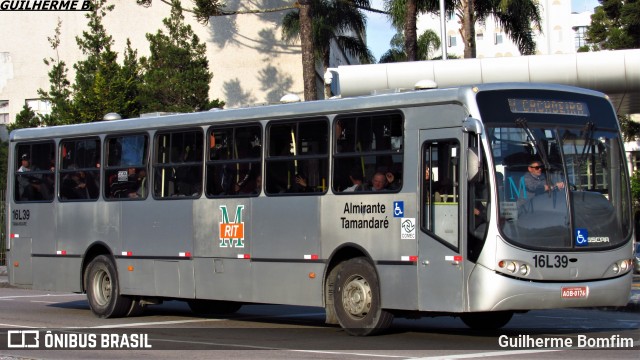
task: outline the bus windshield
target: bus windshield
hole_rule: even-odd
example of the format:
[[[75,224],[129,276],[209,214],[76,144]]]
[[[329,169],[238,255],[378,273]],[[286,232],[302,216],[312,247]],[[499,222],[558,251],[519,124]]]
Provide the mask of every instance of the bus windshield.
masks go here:
[[[622,244],[628,239],[630,226],[628,181],[619,133],[615,125],[615,118],[610,106],[606,102],[566,100],[549,102],[556,104],[562,103],[563,108],[560,113],[542,114],[537,105],[530,105],[531,100],[505,96],[507,105],[499,122],[485,119],[492,154],[497,186],[499,217],[499,229],[506,240],[520,247],[544,250],[582,250],[611,248]],[[606,114],[601,107],[608,107],[610,114]],[[567,112],[570,107],[577,109],[572,113]]]

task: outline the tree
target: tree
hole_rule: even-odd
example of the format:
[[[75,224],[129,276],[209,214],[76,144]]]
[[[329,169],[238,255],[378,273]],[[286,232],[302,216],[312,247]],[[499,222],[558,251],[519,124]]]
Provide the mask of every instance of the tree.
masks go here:
[[[26,128],[38,127],[43,125],[42,120],[39,116],[38,117],[29,106],[25,104],[20,112],[16,116],[15,122],[8,125],[6,129],[10,132],[17,129]]]
[[[365,18],[356,5],[369,6],[369,0],[350,1],[311,0],[314,11],[311,24],[313,52],[314,56],[313,60],[318,60],[322,62],[325,71],[330,67],[330,53],[331,45],[334,41],[343,52],[359,58],[362,63],[370,63],[374,61],[373,56],[360,36],[365,30]],[[283,40],[290,41],[296,39],[302,35],[302,29],[301,12],[294,11],[286,14],[282,22],[283,27],[282,32]],[[325,88],[325,97],[329,98],[331,94],[328,84]],[[349,35],[349,32],[355,33],[355,36]],[[310,62],[315,65],[315,61]],[[315,75],[313,80],[315,85]],[[313,71],[315,73],[315,66]]]
[[[48,126],[73,123],[75,116],[71,99],[72,92],[70,87],[70,83],[67,77],[68,70],[65,62],[61,60],[58,52],[62,23],[59,18],[55,31],[55,36],[46,38],[55,52],[55,58],[43,59],[44,63],[51,68],[48,74],[50,85],[49,92],[39,88],[37,92],[42,100],[49,101],[51,105],[51,113],[46,115],[42,116],[42,123]]]
[[[402,31],[404,40],[403,51],[406,55],[406,61],[415,61],[419,59],[418,52],[417,15],[427,13],[437,13],[439,10],[439,0],[385,0],[384,5],[392,24],[398,31]],[[447,8],[453,7],[453,0],[445,0]]]
[[[541,20],[539,6],[537,0],[445,0],[446,9],[455,9],[460,25],[460,33],[465,45],[464,58],[476,58],[475,27],[476,22],[485,20],[488,16],[493,16],[498,24],[503,28],[505,32],[516,44],[523,55],[533,54],[535,50],[535,43],[533,39],[533,28],[539,29]],[[385,7],[389,13],[392,23],[396,28],[404,30],[407,44],[405,48],[409,48],[413,46],[417,49],[417,37],[413,34],[415,27],[403,25],[413,22],[413,11],[410,2],[416,1],[416,14],[435,13],[439,11],[439,0],[385,0]],[[408,61],[414,60],[408,56]]]
[[[439,48],[441,44],[439,36],[432,30],[428,29],[419,36],[417,44],[418,45],[416,60],[430,60],[434,51]],[[397,32],[390,41],[391,49],[382,55],[378,63],[402,62],[407,61],[408,57],[405,51],[405,40],[402,32]]]
[[[300,31],[304,93],[305,100],[309,101],[317,99],[315,80],[315,66],[313,52],[313,42],[311,30],[311,13],[313,15],[312,0],[298,0],[290,5],[275,8],[240,11],[231,10],[227,10],[225,4],[218,0],[194,0],[194,9],[190,10],[199,22],[205,25],[209,22],[211,17],[244,14],[252,13],[251,14],[283,11],[294,9],[298,9],[300,15],[301,23]],[[150,6],[153,0],[136,0],[138,4],[145,6]],[[160,1],[167,2],[165,0]]]
[[[93,9],[85,15],[89,21],[89,30],[82,33],[82,37],[76,37],[76,41],[82,52],[86,55],[86,59],[78,62],[74,66],[76,77],[73,87],[74,93],[73,97],[74,105],[77,115],[75,122],[89,122],[102,120],[104,115],[111,112],[116,112],[126,117],[137,114],[140,110],[131,104],[132,99],[123,100],[124,94],[135,94],[138,83],[130,80],[131,69],[124,70],[117,62],[117,53],[112,50],[113,40],[111,36],[107,34],[102,22],[107,13],[113,9],[113,5],[105,6],[107,0],[95,0]],[[130,49],[127,56],[133,56],[134,52]],[[133,59],[128,59],[129,64],[132,64]]]
[[[462,24],[460,32],[465,45],[464,58],[476,58],[475,25],[477,21],[484,21],[487,17],[492,16],[500,27],[504,30],[506,35],[515,43],[522,55],[531,55],[535,53],[536,46],[533,35],[534,29],[540,30],[541,26],[540,6],[536,0],[458,0],[457,11],[457,15]]]
[[[636,0],[599,0],[600,6],[596,7],[595,13],[591,17],[591,24],[587,31],[587,40],[594,45],[594,50],[601,50],[606,49],[611,50],[640,48],[640,1]]]
[[[141,62],[144,69],[143,84],[140,97],[143,104],[143,111],[152,112],[157,111],[180,112],[190,112],[207,110],[213,107],[220,107],[224,104],[217,99],[210,103],[208,95],[210,82],[213,76],[209,71],[206,55],[206,46],[193,31],[190,25],[185,25],[180,1],[173,0],[170,17],[163,19],[167,34],[160,30],[155,34],[147,34],[147,38],[150,44],[150,56],[141,58]]]

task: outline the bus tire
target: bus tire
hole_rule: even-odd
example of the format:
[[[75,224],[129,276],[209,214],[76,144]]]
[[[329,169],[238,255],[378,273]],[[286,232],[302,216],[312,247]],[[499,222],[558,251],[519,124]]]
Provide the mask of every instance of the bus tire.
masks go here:
[[[389,327],[393,319],[393,314],[381,308],[380,291],[378,277],[372,264],[363,257],[351,259],[344,263],[336,278],[333,292],[336,315],[340,324],[348,334],[355,336],[364,336],[376,334]]]
[[[511,319],[514,313],[510,311],[497,311],[495,312],[487,312],[465,313],[460,316],[461,320],[470,328],[474,330],[496,330],[501,328],[507,324]]]
[[[99,255],[88,264],[86,284],[87,296],[90,307],[92,311],[97,317],[104,318],[113,318],[125,316],[132,309],[132,299],[121,295],[120,292],[116,268],[112,260],[108,257],[104,255]]]
[[[197,299],[193,300],[189,300],[188,304],[190,308],[195,314],[202,315],[218,315],[231,314],[237,312],[242,307],[242,303],[236,302],[228,301],[206,300]]]

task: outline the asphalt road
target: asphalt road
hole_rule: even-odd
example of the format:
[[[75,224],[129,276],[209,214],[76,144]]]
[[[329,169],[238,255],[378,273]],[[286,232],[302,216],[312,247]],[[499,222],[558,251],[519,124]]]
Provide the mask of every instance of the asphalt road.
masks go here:
[[[640,312],[591,309],[573,309],[534,311],[516,315],[504,329],[496,332],[478,332],[469,330],[459,319],[448,317],[416,319],[396,319],[388,332],[380,336],[361,338],[348,336],[340,327],[324,325],[324,311],[320,308],[265,305],[247,305],[234,315],[223,317],[196,317],[183,302],[173,301],[150,307],[142,316],[117,319],[99,319],[91,314],[85,295],[47,292],[7,287],[0,289],[0,359],[88,359],[172,358],[189,359],[371,359],[470,359],[474,358],[503,359],[515,357],[519,359],[637,359],[640,342]],[[36,331],[41,345],[47,342],[60,350],[39,350],[8,348],[10,331],[13,345],[19,345],[23,334],[28,342]],[[134,350],[68,350],[73,347],[87,347],[93,339],[98,349],[105,338],[111,347],[138,348]],[[565,346],[569,340],[572,346]]]

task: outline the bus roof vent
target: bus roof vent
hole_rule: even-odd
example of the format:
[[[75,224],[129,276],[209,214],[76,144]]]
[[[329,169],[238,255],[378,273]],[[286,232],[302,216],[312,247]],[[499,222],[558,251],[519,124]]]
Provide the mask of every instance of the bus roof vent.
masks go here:
[[[104,115],[103,120],[105,121],[118,120],[122,119],[121,115],[117,113],[113,112],[112,112]]]
[[[281,96],[280,102],[283,103],[291,103],[300,102],[301,100],[302,99],[298,96],[294,94],[287,94],[282,97]]]
[[[414,88],[416,90],[421,90],[434,89],[438,87],[437,83],[435,81],[427,79],[423,79],[415,83]]]

